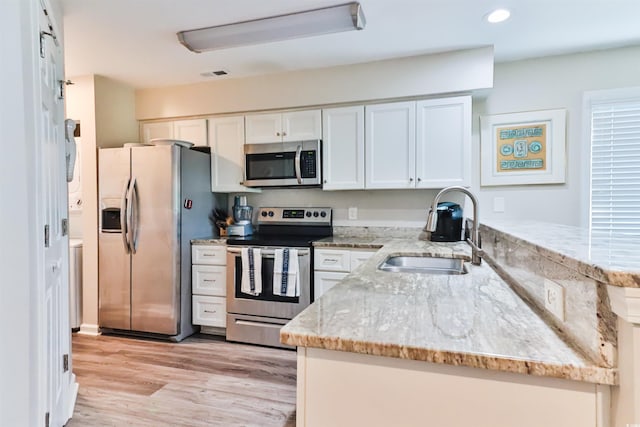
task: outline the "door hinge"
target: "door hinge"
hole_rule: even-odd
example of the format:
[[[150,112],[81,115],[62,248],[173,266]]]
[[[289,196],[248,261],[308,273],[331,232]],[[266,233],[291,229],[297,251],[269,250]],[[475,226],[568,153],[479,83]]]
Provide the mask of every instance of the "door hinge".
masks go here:
[[[45,427],[49,427],[50,425],[50,414],[48,411],[45,415]]]
[[[63,218],[61,222],[61,226],[62,236],[66,236],[68,233],[68,229],[69,223],[67,218]]]
[[[40,31],[40,56],[41,58],[45,58],[45,48],[44,37],[47,36],[51,36],[54,41],[57,45],[57,39],[55,35],[52,31],[50,32],[44,31]]]
[[[63,373],[68,371],[69,369],[69,356],[68,354],[64,354],[63,357]]]
[[[45,225],[44,230],[44,242],[45,248],[48,248],[50,245],[50,232],[49,225]]]

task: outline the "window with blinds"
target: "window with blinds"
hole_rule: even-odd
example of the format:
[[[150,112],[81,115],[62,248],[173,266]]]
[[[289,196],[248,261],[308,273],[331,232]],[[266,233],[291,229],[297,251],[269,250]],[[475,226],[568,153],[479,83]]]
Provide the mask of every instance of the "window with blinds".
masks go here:
[[[590,230],[617,234],[622,233],[640,236],[640,96],[636,99],[629,99],[618,101],[610,101],[600,100],[591,102],[591,171],[590,194]]]

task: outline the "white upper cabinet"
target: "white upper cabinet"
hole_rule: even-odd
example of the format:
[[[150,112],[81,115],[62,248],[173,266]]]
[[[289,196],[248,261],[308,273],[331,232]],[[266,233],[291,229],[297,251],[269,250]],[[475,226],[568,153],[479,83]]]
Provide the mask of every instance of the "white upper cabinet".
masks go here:
[[[143,123],[142,125],[143,143],[149,143],[150,140],[158,138],[170,139],[174,138],[173,126],[173,122],[154,122],[150,123]]]
[[[244,179],[244,116],[233,116],[229,117],[212,118],[208,119],[209,142],[211,149],[211,167],[212,192],[238,192],[257,191],[254,189],[249,189],[241,184]]]
[[[322,148],[323,185],[323,190],[334,190],[365,189],[365,170],[364,166],[365,140],[364,134],[365,130],[364,106],[347,107],[326,109],[322,110],[323,120],[323,144]]]
[[[174,128],[174,139],[191,142],[196,146],[207,146],[207,119],[191,119],[189,120],[181,120],[173,122]]]
[[[471,184],[470,172],[471,168],[471,96],[466,96],[418,101],[417,106],[416,182],[416,188],[442,188],[453,185],[467,186]]]
[[[206,119],[191,119],[185,120],[145,123],[142,124],[143,143],[148,143],[153,139],[160,138],[181,140],[190,142],[197,146],[207,146],[207,123]]]
[[[282,142],[322,139],[322,123],[320,110],[307,110],[303,111],[280,113],[247,115],[245,124],[246,128],[246,137],[245,142],[248,144]]]
[[[366,160],[365,167],[366,189],[415,188],[415,156],[416,134],[415,122],[416,116],[416,101],[410,101],[366,106],[366,113],[365,153]]]

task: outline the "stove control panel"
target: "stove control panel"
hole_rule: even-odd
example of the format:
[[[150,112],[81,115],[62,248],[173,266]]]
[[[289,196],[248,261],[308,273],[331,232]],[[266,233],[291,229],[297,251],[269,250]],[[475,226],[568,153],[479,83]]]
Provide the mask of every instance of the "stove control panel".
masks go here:
[[[311,207],[301,208],[263,207],[258,209],[258,224],[294,224],[317,225],[331,225],[332,221],[332,209],[325,207],[321,208]]]

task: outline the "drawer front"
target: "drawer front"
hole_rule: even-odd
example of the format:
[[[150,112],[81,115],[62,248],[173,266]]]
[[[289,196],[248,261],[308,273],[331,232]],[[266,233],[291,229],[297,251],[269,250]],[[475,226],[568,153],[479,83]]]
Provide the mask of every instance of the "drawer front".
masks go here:
[[[192,300],[193,324],[197,325],[219,327],[226,327],[226,298],[221,297],[205,296],[193,295]]]
[[[350,264],[350,271],[353,271],[363,263],[367,261],[370,257],[374,255],[376,251],[351,251]]]
[[[226,296],[226,266],[194,265],[192,267],[192,293],[200,295],[220,296],[222,297]]]
[[[216,245],[192,245],[192,264],[219,265],[226,265],[226,246]]]
[[[342,279],[348,275],[348,273],[330,272],[326,272],[318,271],[314,273],[314,301],[316,300],[332,287],[339,283]]]
[[[314,270],[345,272],[349,272],[351,267],[350,264],[350,251],[346,250],[336,250],[316,249],[314,259]]]

